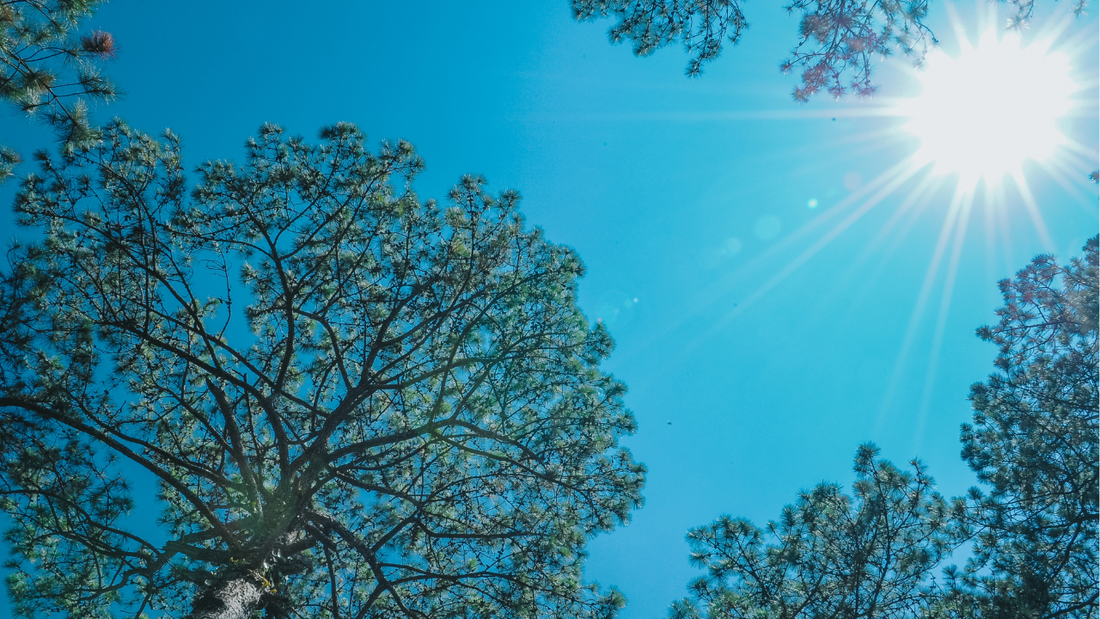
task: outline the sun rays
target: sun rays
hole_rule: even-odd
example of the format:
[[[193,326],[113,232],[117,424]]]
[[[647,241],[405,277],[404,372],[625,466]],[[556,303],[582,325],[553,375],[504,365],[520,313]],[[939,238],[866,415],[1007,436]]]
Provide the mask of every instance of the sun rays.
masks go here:
[[[961,52],[953,57],[939,50],[932,52],[917,75],[923,89],[919,96],[899,102],[898,113],[908,118],[904,128],[919,138],[918,163],[932,165],[935,173],[957,175],[959,185],[994,184],[1007,174],[1015,174],[1026,160],[1045,162],[1065,139],[1058,127],[1058,120],[1072,108],[1070,97],[1078,88],[1071,78],[1069,59],[1064,53],[1049,51],[1049,40],[1042,40],[1024,47],[1018,34],[989,28],[981,34],[976,45],[965,39],[960,42]]]
[[[930,341],[925,345],[927,357],[914,431],[914,450],[920,447],[941,362],[944,335],[960,268],[963,245],[978,197],[984,207],[987,260],[994,260],[992,249],[997,243],[1007,248],[1008,218],[1025,214],[1045,251],[1056,250],[1027,175],[1034,171],[1046,174],[1074,196],[1087,201],[1081,185],[1096,153],[1061,132],[1058,122],[1071,113],[1095,114],[1096,100],[1074,101],[1085,89],[1094,94],[1095,82],[1079,84],[1071,80],[1071,63],[1083,42],[1071,40],[1052,52],[1052,43],[1066,28],[1068,19],[1059,20],[1027,45],[1014,33],[999,33],[988,24],[996,20],[995,9],[988,12],[976,45],[970,42],[955,12],[950,13],[955,31],[959,38],[960,54],[953,60],[940,51],[929,57],[927,71],[914,70],[923,88],[921,95],[884,106],[905,120],[897,130],[917,136],[920,146],[901,165],[908,168],[898,173],[896,166],[883,175],[911,176],[918,168],[924,172],[870,246],[878,245],[909,209],[925,210],[937,179],[954,183],[954,193],[946,212],[898,353],[876,424],[878,433],[889,418],[901,379],[907,373],[922,324],[927,324],[934,297],[939,296]],[[820,238],[827,243],[878,202],[870,199]],[[783,276],[807,258],[801,255],[778,273]],[[776,286],[775,277],[760,290]],[[1024,208],[1007,209],[1010,202]],[[1026,162],[1037,163],[1024,172]],[[866,250],[861,259],[874,253]],[[873,115],[883,115],[881,107]]]
[[[953,301],[965,292],[955,289],[969,268],[966,245],[984,239],[987,271],[1001,278],[1018,267],[1008,232],[1026,222],[1042,252],[1066,251],[1054,244],[1033,184],[1050,178],[1083,205],[1094,201],[1088,191],[1087,176],[1096,166],[1094,149],[1064,132],[1064,116],[1096,116],[1096,78],[1072,81],[1072,64],[1095,45],[1094,29],[1066,36],[1072,17],[1046,20],[1051,26],[1019,36],[990,32],[990,24],[997,22],[996,9],[979,9],[982,35],[970,43],[959,17],[950,11],[963,60],[945,76],[923,80],[929,99],[880,99],[829,108],[736,114],[736,120],[781,121],[796,118],[888,117],[896,122],[845,138],[847,148],[887,146],[889,151],[902,153],[901,160],[832,205],[815,204],[815,217],[775,241],[767,249],[717,277],[711,285],[686,302],[683,314],[650,337],[653,344],[703,315],[708,315],[706,326],[682,341],[669,363],[688,363],[697,349],[706,346],[833,243],[861,243],[859,254],[836,273],[830,290],[849,289],[854,278],[868,279],[867,270],[882,273],[891,257],[918,223],[936,219],[936,241],[919,260],[928,262],[921,277],[913,280],[914,301],[896,352],[873,432],[880,433],[905,409],[913,415],[913,448],[919,450],[935,398],[936,382],[947,366],[943,356]],[[971,116],[951,119],[952,94],[965,84],[966,71],[978,72],[977,90],[960,91]],[[862,238],[853,238],[853,229],[873,211],[891,208],[877,228]],[[1000,100],[1027,99],[1013,111],[980,115]],[[993,62],[998,54],[1025,70],[1014,78]],[[903,385],[915,385],[918,389],[900,409]],[[1029,88],[1049,91],[1049,100],[1029,96]],[[1034,126],[1018,127],[1020,116],[1035,120]],[[930,59],[929,73],[945,59],[937,56]],[[1029,82],[1001,88],[1007,78]],[[908,73],[915,82],[922,80],[920,68]],[[919,106],[939,107],[922,117]]]

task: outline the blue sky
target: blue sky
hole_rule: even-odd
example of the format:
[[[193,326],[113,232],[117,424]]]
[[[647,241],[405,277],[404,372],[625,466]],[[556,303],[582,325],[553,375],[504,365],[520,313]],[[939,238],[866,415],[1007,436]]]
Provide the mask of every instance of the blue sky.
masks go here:
[[[947,494],[960,494],[975,481],[959,458],[958,425],[969,419],[968,386],[989,374],[996,350],[973,335],[1001,303],[995,281],[1011,275],[1039,252],[1071,256],[1098,230],[1096,187],[1084,177],[1097,161],[1097,19],[1089,16],[1070,25],[1061,40],[1072,51],[1082,106],[1061,128],[1089,152],[1063,183],[1033,164],[1024,169],[1050,241],[1043,239],[1014,186],[1007,186],[1003,205],[991,210],[979,191],[964,234],[948,237],[936,269],[930,271],[954,193],[950,179],[912,199],[927,171],[880,193],[883,175],[913,152],[917,142],[898,133],[899,119],[871,114],[886,102],[915,94],[917,85],[899,58],[878,66],[880,95],[871,101],[818,99],[804,106],[791,101],[796,78],[777,71],[795,41],[798,21],[777,6],[746,2],[751,28],[697,79],[682,76],[687,57],[676,47],[641,60],[606,40],[607,21],[577,24],[565,0],[457,2],[148,2],[112,0],[91,24],[112,32],[122,49],[107,71],[127,93],[120,101],[94,110],[99,120],[115,115],[154,134],[168,127],[183,137],[187,161],[242,158],[244,140],[268,120],[312,139],[322,125],[350,120],[374,141],[407,139],[428,164],[417,185],[420,196],[442,198],[463,173],[481,173],[492,189],[517,188],[528,223],[578,251],[589,269],[580,289],[585,313],[608,324],[618,347],[605,367],[625,382],[641,430],[625,442],[650,469],[645,505],[629,526],[592,541],[587,576],[622,590],[630,602],[622,618],[661,617],[698,572],[688,565],[685,531],[727,513],[765,523],[803,489],[825,480],[847,483],[857,444],[872,439],[899,465],[919,455]],[[0,121],[3,142],[27,153],[50,142],[50,132],[7,110]],[[974,34],[975,5],[934,2],[929,22],[948,51],[959,45],[947,18],[950,5]],[[1059,5],[1044,0],[1025,39],[1041,35]],[[11,236],[11,183],[0,188],[0,230]],[[861,206],[867,212],[840,231],[835,227]]]

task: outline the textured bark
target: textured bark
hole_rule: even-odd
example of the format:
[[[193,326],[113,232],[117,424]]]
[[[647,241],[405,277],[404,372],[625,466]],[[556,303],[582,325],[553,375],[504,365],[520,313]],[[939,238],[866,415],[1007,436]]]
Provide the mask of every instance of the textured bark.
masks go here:
[[[250,619],[254,610],[259,608],[264,591],[260,584],[247,577],[241,577],[216,582],[195,598],[192,611],[185,619]]]

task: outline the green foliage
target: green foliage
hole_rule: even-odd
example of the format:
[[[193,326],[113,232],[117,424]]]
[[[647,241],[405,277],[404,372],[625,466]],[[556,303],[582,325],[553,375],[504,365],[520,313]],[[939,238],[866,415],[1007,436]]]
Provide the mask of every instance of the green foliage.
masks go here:
[[[872,62],[900,50],[916,64],[922,62],[929,48],[938,42],[924,23],[930,0],[875,0],[871,2],[850,2],[843,0],[793,0],[784,8],[799,17],[798,38],[790,57],[779,66],[783,72],[800,71],[801,84],[792,91],[796,101],[804,101],[823,91],[838,98],[849,92],[863,97],[873,95],[876,89],[872,80]],[[579,20],[612,17],[617,21],[608,32],[612,44],[630,40],[636,55],[645,56],[680,41],[690,57],[686,71],[690,77],[700,74],[704,64],[718,58],[725,43],[736,44],[749,24],[739,0],[571,0],[574,17]],[[1009,20],[1009,28],[1026,28],[1034,9],[1034,0],[1007,0],[1015,12]],[[1082,16],[1088,0],[1076,0],[1075,13]]]
[[[780,66],[783,72],[801,70],[801,85],[794,90],[793,97],[801,102],[824,89],[836,98],[850,91],[865,97],[872,94],[871,65],[874,58],[890,55],[896,47],[919,62],[935,39],[922,21],[927,14],[928,0],[877,0],[873,2],[855,3],[838,0],[795,0],[786,6],[788,13],[796,13],[801,17],[798,42],[790,57]],[[693,76],[701,72],[703,64],[718,57],[725,42],[736,44],[749,24],[738,0],[572,0],[574,15],[579,20],[612,16],[619,21],[608,32],[613,43],[632,39],[635,55],[646,56],[677,41],[681,41],[690,57],[686,73]]]
[[[1097,319],[1099,314],[1097,240],[1095,236],[1084,248],[1084,256],[1060,267],[1051,256],[1039,256],[1013,279],[999,282],[1006,304],[997,312],[1001,320],[996,326],[979,328],[977,335],[1000,346],[996,373],[970,389],[975,418],[962,429],[963,457],[989,491],[973,489],[963,516],[976,533],[973,558],[967,568],[967,580],[985,617],[1096,617],[1097,608],[1097,541],[1100,464]]]
[[[824,617],[896,617],[914,612],[926,604],[928,573],[952,548],[948,522],[948,507],[919,462],[912,461],[913,473],[902,471],[885,460],[874,460],[879,448],[869,444],[860,447],[855,460],[853,496],[845,495],[836,484],[823,484],[801,494],[796,504],[785,507],[778,521],[769,522],[763,531],[746,520],[722,517],[712,524],[689,531],[687,538],[692,547],[691,563],[708,571],[707,575],[690,583],[691,597],[673,604],[669,617],[677,619],[714,619]]]
[[[680,40],[691,57],[686,72],[690,76],[700,75],[703,64],[718,57],[725,39],[735,44],[748,24],[737,2],[726,0],[695,2],[683,2],[660,0],[571,0],[575,19],[582,20],[612,16],[619,20],[608,32],[612,44],[631,39],[635,55],[645,56]]]
[[[114,56],[117,50],[113,37],[108,33],[99,31],[77,36],[81,20],[91,15],[104,0],[11,0],[0,3],[0,98],[51,125],[65,144],[79,145],[86,142],[96,135],[88,120],[88,102],[112,100],[118,93],[117,88],[99,72],[96,62]],[[5,159],[0,165],[0,180],[8,175],[3,165],[11,162]]]
[[[576,283],[584,269],[577,255],[524,228],[514,191],[491,197],[478,177],[462,178],[446,207],[417,198],[410,185],[423,163],[404,141],[372,154],[353,125],[328,127],[315,146],[267,124],[248,145],[243,166],[220,161],[199,165],[196,185],[188,192],[177,136],[157,140],[116,123],[104,129],[102,142],[55,158],[39,155],[40,173],[25,180],[16,205],[22,223],[42,230],[44,241],[15,248],[0,293],[0,413],[3,417],[1,483],[14,521],[11,596],[24,616],[105,616],[109,601],[132,615],[153,607],[179,616],[235,591],[263,589],[257,605],[274,617],[612,617],[623,598],[580,582],[586,539],[624,521],[639,503],[645,469],[616,444],[635,424],[620,400],[625,387],[597,368],[613,344],[600,325],[591,330],[576,305]],[[111,458],[152,472],[160,483],[166,544],[160,547],[124,530],[118,520],[130,504],[120,467]]]
[[[15,167],[23,160],[15,150],[0,145],[0,184],[13,175]]]
[[[885,461],[874,462],[875,447],[862,446],[856,458],[855,501],[828,483],[806,493],[763,532],[745,520],[726,517],[688,533],[693,563],[709,572],[689,586],[691,597],[672,604],[670,617],[681,619],[833,617],[881,617],[945,619],[1096,619],[1100,564],[1097,553],[1100,488],[1100,414],[1097,324],[1100,314],[1097,236],[1087,242],[1083,256],[1059,267],[1051,256],[1039,256],[1013,280],[999,282],[1005,301],[998,326],[980,328],[977,335],[1000,346],[996,373],[971,388],[974,422],[962,426],[963,457],[989,490],[972,489],[968,497],[956,498],[949,509],[917,462],[914,475],[901,473]],[[972,542],[966,567],[946,566],[938,582],[933,571],[966,542]]]

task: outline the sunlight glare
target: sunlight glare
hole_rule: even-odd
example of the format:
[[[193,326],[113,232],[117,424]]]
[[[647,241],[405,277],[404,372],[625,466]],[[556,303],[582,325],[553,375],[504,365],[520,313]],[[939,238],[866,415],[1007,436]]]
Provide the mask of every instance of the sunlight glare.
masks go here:
[[[992,28],[982,35],[976,48],[961,40],[961,54],[953,59],[939,50],[928,56],[926,67],[919,75],[923,88],[922,94],[902,104],[902,113],[910,119],[905,128],[920,139],[921,146],[916,156],[921,166],[932,162],[937,173],[959,175],[960,186],[974,186],[982,178],[987,185],[1000,181],[1003,176],[1016,173],[1025,159],[1044,160],[1065,140],[1055,122],[1071,109],[1070,96],[1077,88],[1070,77],[1069,58],[1062,53],[1048,53],[1048,44],[1039,43],[1023,48],[1016,33],[1007,33],[1000,39]]]

